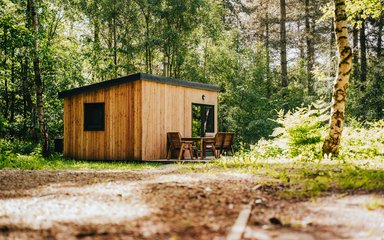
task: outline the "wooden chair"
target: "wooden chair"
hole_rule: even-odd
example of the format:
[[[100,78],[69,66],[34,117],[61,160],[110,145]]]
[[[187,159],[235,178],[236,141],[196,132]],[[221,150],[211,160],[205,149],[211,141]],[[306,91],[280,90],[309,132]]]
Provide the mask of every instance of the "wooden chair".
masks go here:
[[[206,132],[204,138],[202,152],[203,150],[203,158],[206,154],[206,150],[208,149],[211,150],[214,156],[216,156],[215,153],[215,151],[213,149],[213,145],[215,141],[215,133],[211,132]]]
[[[215,136],[214,141],[211,146],[207,145],[207,148],[211,147],[215,155],[215,158],[220,158],[220,157],[223,152],[227,152],[227,154],[230,150],[233,156],[233,150],[232,146],[234,138],[234,133],[230,132],[217,132]]]
[[[197,158],[198,157],[197,148],[193,145],[193,141],[189,141],[181,140],[181,134],[178,132],[168,132],[167,134],[168,144],[167,159],[169,160],[171,157],[173,151],[178,150],[179,152],[178,156],[178,160],[181,160],[184,156],[185,151],[188,150],[193,161],[194,157],[193,153],[195,152]]]

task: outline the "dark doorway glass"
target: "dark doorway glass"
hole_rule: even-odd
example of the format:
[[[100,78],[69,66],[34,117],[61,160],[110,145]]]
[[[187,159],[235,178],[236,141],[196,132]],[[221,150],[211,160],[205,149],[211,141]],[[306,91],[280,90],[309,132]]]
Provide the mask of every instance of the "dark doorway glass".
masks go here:
[[[192,136],[195,137],[204,137],[206,132],[211,132],[213,133],[215,131],[214,126],[214,106],[212,105],[196,104],[192,104]]]
[[[87,131],[103,131],[104,129],[105,116],[104,103],[84,103],[84,130]]]

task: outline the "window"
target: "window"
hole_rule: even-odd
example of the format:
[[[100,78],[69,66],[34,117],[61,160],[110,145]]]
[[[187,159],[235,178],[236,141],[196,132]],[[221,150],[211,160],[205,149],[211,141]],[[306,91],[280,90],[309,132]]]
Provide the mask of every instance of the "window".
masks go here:
[[[104,106],[106,105],[103,103],[84,103],[84,131],[104,131],[105,113]]]
[[[214,125],[214,107],[213,105],[193,104],[192,105],[192,137],[205,136],[206,131],[207,132],[215,132]]]

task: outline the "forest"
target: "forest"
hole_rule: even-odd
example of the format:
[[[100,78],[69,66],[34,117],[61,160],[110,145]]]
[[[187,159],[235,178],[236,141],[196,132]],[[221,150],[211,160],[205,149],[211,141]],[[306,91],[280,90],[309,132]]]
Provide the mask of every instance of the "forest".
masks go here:
[[[285,113],[314,104],[328,106],[332,97],[333,82],[337,73],[338,58],[335,37],[331,2],[320,0],[247,1],[243,0],[189,0],[185,1],[169,0],[160,1],[144,0],[105,0],[101,1],[85,0],[48,1],[30,0],[1,0],[0,29],[1,52],[0,79],[0,134],[4,149],[15,147],[22,153],[30,153],[39,145],[45,155],[52,152],[53,138],[63,135],[63,104],[57,92],[134,73],[141,72],[212,84],[222,87],[219,102],[219,130],[236,132],[236,149],[244,149],[256,144],[258,140],[271,138],[275,129],[281,126],[281,110]],[[359,124],[364,125],[384,119],[384,90],[382,61],[383,5],[380,0],[349,0],[347,5],[348,27],[353,54],[353,67],[349,84],[345,120],[347,124]]]
[[[77,0],[0,0],[0,239],[226,239],[231,240],[312,239],[384,239],[384,56],[383,44],[384,0]],[[200,160],[181,161],[183,145],[179,146],[179,159],[157,159],[153,161],[139,161],[141,156],[140,141],[144,127],[146,139],[164,140],[164,149],[154,141],[145,143],[166,153],[165,138],[169,132],[158,137],[142,120],[153,109],[137,110],[132,102],[121,100],[126,118],[129,111],[140,114],[129,116],[130,125],[117,110],[115,115],[104,114],[105,102],[85,102],[80,96],[72,106],[58,97],[63,91],[97,83],[105,88],[106,81],[128,75],[135,76],[145,75],[182,83],[185,88],[169,84],[185,93],[186,86],[206,86],[205,90],[194,88],[200,102],[182,100],[180,92],[163,90],[163,94],[184,108],[190,107],[188,124],[197,126],[201,148],[206,128],[201,128],[202,118],[194,122],[193,116],[202,116],[207,109],[212,112],[204,118],[213,132],[220,131],[223,146],[226,136],[234,137],[234,151],[217,155],[212,138],[210,144],[214,155],[203,159],[204,149],[200,148]],[[82,136],[73,131],[71,145],[79,149],[80,157],[67,156],[54,150],[55,140],[70,131],[64,129],[71,116],[82,116],[75,121]],[[113,94],[103,90],[107,99],[135,99],[137,88],[127,85]],[[125,142],[115,141],[117,148],[104,136],[97,139],[96,130],[122,136]],[[121,120],[121,126],[104,131],[104,116]],[[100,123],[95,126],[85,112],[99,112]],[[121,148],[124,153],[132,152],[133,159],[114,159]],[[190,156],[198,155],[197,144],[189,139]],[[74,115],[64,114],[64,107],[75,106]],[[98,160],[85,158],[84,152],[104,157]],[[99,149],[110,145],[111,159]],[[93,140],[82,146],[80,136]],[[157,93],[157,89],[151,87],[148,95]],[[127,133],[135,137],[137,132],[138,139],[125,137]]]

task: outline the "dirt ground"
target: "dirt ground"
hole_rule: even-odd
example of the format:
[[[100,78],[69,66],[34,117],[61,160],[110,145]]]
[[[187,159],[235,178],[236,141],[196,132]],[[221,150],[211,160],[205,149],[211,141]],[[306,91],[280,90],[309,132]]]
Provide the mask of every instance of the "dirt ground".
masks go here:
[[[333,194],[313,200],[283,200],[276,196],[279,186],[268,187],[259,185],[260,179],[256,176],[226,172],[204,174],[178,171],[176,166],[168,165],[156,170],[134,171],[34,171],[0,170],[0,239],[178,239],[225,239],[243,207],[248,204],[252,204],[252,211],[242,238],[263,240],[276,239],[284,240],[291,239],[384,239],[384,208],[371,209],[366,205],[383,198],[383,194]]]

